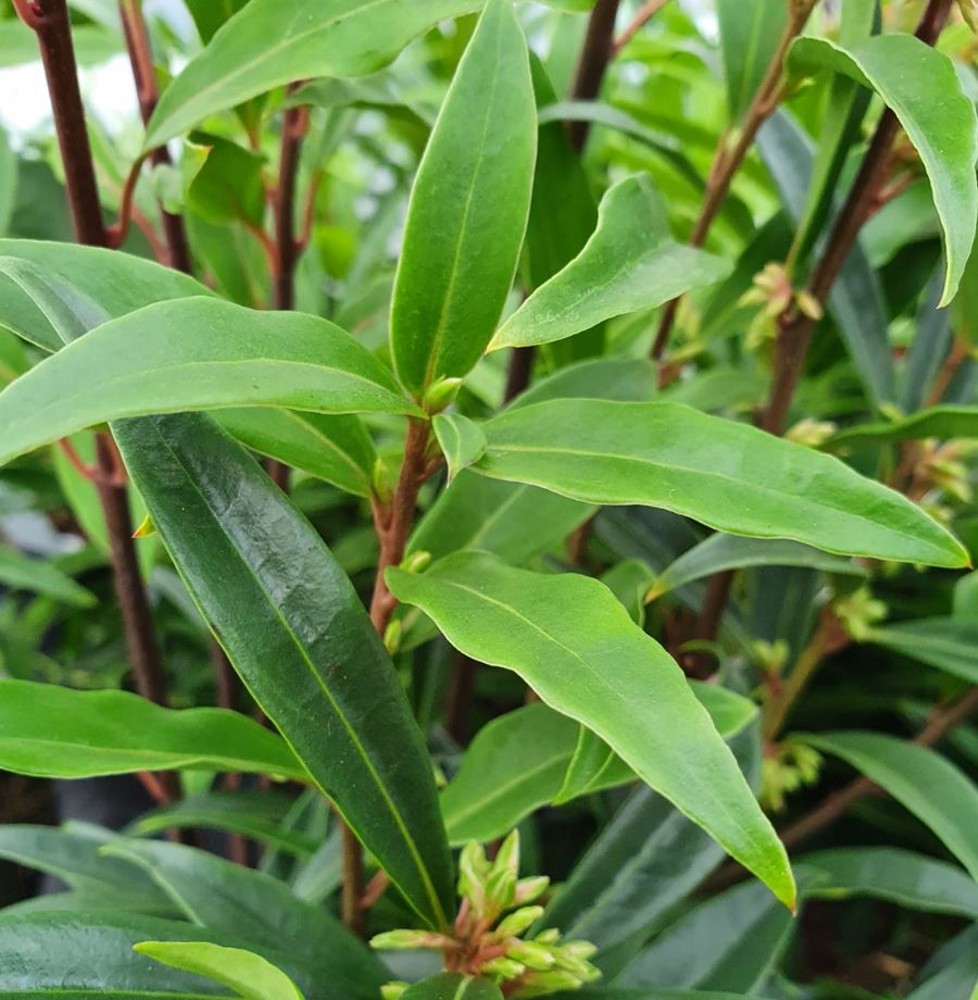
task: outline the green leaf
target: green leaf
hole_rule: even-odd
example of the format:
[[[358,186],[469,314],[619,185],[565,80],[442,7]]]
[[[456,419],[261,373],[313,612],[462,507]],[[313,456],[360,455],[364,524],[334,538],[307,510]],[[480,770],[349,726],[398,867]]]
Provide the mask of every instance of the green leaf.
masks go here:
[[[5,546],[0,546],[0,584],[15,590],[26,590],[51,597],[63,603],[77,607],[91,607],[97,603],[95,596],[52,564],[43,560],[31,558]]]
[[[404,413],[411,410],[378,360],[346,333],[324,320],[297,313],[260,313],[214,299],[196,298],[151,306],[97,328],[46,359],[0,393],[0,420],[6,429],[0,454],[0,465],[35,448],[97,423],[156,413],[248,405],[267,405],[334,413],[369,411]]]
[[[868,641],[954,675],[978,684],[978,621],[955,617],[940,617],[910,621],[872,630],[867,637]]]
[[[52,685],[0,678],[0,766],[16,773],[67,779],[129,773],[144,770],[207,770],[282,775],[298,781],[308,780],[307,774],[282,740],[247,717],[219,709],[166,710],[135,695],[120,691],[77,692]]]
[[[911,909],[927,912],[948,913],[974,920],[978,918],[978,885],[961,869],[941,861],[909,851],[886,847],[832,849],[806,855],[802,862],[806,868],[816,868],[826,877],[810,895],[828,900],[865,896],[886,900]]]
[[[978,845],[973,834],[978,827],[978,789],[958,767],[936,752],[893,737],[867,732],[836,732],[816,735],[805,734],[796,738],[824,752],[840,757],[886,791],[931,829],[973,876],[978,880]]]
[[[789,55],[789,67],[795,75],[830,69],[876,91],[896,115],[921,158],[928,175],[943,232],[947,271],[941,305],[945,305],[954,298],[973,245],[978,217],[978,185],[974,169],[978,160],[978,116],[973,103],[963,92],[951,59],[911,35],[895,33],[872,37],[846,48],[825,39],[802,38],[795,41]]]
[[[454,646],[477,661],[514,670],[552,707],[593,730],[643,779],[709,832],[725,849],[761,878],[790,907],[794,902],[794,884],[784,850],[703,707],[697,702],[676,663],[630,619],[624,608],[600,582],[577,575],[546,576],[510,568],[485,554],[458,553],[419,576],[395,569],[387,571],[388,584],[399,599],[418,606],[433,619]]]
[[[192,17],[204,44],[208,43],[225,22],[245,6],[250,0],[192,0],[185,0],[186,5]]]
[[[201,150],[203,161],[191,180],[186,194],[188,207],[212,224],[227,225],[239,221],[258,227],[263,224],[266,205],[266,195],[262,172],[264,164],[262,157],[226,139],[202,133],[193,133],[189,141]]]
[[[486,455],[472,470],[493,478],[536,485],[587,503],[651,505],[692,517],[715,529],[741,535],[792,539],[834,553],[947,566],[967,565],[967,552],[945,529],[903,496],[863,477],[835,459],[779,439],[751,427],[706,415],[676,403],[621,403],[598,400],[557,400],[506,412],[483,425],[489,445]]]
[[[142,942],[133,949],[139,954],[167,966],[203,976],[236,991],[237,996],[251,1000],[303,1000],[302,995],[288,976],[263,958],[247,951],[201,942]]]
[[[237,791],[233,793],[207,793],[189,797],[144,814],[125,831],[132,836],[154,836],[171,829],[212,829],[241,834],[299,857],[311,857],[319,846],[318,839],[290,828],[284,822],[294,802],[292,797],[280,794]]]
[[[338,994],[351,1000],[374,1000],[387,975],[376,957],[364,943],[349,933],[328,910],[298,900],[283,881],[190,847],[156,841],[117,841],[110,844],[104,849],[110,856],[125,859],[147,873],[192,922],[211,931],[240,940],[255,948],[280,950],[290,955],[294,965],[306,971],[308,981],[332,984]]]
[[[117,318],[156,302],[172,299],[211,294],[206,287],[180,272],[122,252],[61,243],[1,240],[0,249],[0,324],[22,338],[50,352],[58,351],[64,342],[42,310],[38,299],[53,300],[52,287],[61,292],[74,290],[76,302],[82,296],[98,308],[97,323],[103,322],[103,314]]]
[[[731,120],[735,123],[742,119],[757,92],[774,55],[787,24],[788,6],[781,4],[771,5],[764,0],[717,0],[716,9],[718,17],[729,113]]]
[[[561,340],[619,316],[656,307],[691,290],[719,282],[731,272],[729,262],[675,242],[670,235],[665,207],[645,174],[622,181],[610,189],[600,204],[598,227],[580,254],[560,272],[536,290],[496,333],[489,349],[541,344]]]
[[[264,407],[251,409],[230,409],[218,411],[214,416],[216,421],[239,441],[255,451],[322,479],[353,495],[367,497],[371,495],[373,474],[378,458],[374,444],[361,418],[355,415],[331,415],[299,412],[294,410]]]
[[[455,479],[459,472],[477,462],[485,452],[486,440],[479,425],[460,414],[450,413],[442,413],[435,416],[433,420],[434,431],[446,460],[448,466],[449,484]]]
[[[487,980],[451,973],[445,973],[416,984],[408,989],[403,995],[402,1000],[502,1000],[502,994],[497,986]]]
[[[125,46],[119,36],[96,25],[73,26],[72,36],[77,62],[83,66],[105,63],[123,51]],[[16,18],[0,22],[0,68],[7,68],[33,62],[39,59],[38,43],[35,34]]]
[[[418,398],[437,379],[463,376],[479,361],[494,331],[513,282],[529,214],[537,140],[536,111],[526,43],[509,0],[489,0],[449,90],[422,161],[411,196],[391,311],[391,351],[399,380]]]
[[[0,126],[0,237],[7,233],[16,204],[16,200],[18,176],[18,163],[16,155],[11,148],[6,130]]]
[[[945,440],[956,438],[978,438],[978,407],[963,405],[946,405],[929,408],[897,421],[863,424],[843,429],[831,438],[827,447],[869,444],[890,444],[904,441],[937,438]]]
[[[156,526],[187,586],[252,694],[302,760],[312,776],[425,922],[442,927],[453,901],[451,864],[428,757],[394,667],[355,590],[316,532],[251,459],[204,415],[131,421],[116,428],[117,439],[135,483],[145,497]]]
[[[646,599],[652,600],[695,581],[732,569],[760,566],[795,566],[812,568],[823,572],[843,575],[866,576],[866,570],[849,560],[830,555],[808,546],[793,542],[770,539],[754,539],[716,533],[685,553],[658,576]]]

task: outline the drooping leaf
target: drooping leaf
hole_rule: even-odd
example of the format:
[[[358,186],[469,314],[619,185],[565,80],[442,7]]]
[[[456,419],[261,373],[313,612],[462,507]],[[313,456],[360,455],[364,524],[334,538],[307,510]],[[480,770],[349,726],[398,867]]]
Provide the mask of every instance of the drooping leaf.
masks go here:
[[[679,404],[657,402],[646,404],[620,403],[597,400],[556,400],[503,413],[483,425],[489,445],[485,456],[472,470],[493,478],[539,486],[583,502],[603,504],[642,504],[674,511],[726,532],[756,537],[786,538],[836,553],[951,566],[967,565],[967,555],[958,542],[941,526],[904,497],[854,472],[833,458],[775,438],[749,426],[702,414]]]
[[[957,766],[935,751],[889,736],[867,732],[836,732],[798,737],[806,743],[825,753],[840,757],[890,794],[931,829],[974,877],[978,878],[978,846],[973,831],[978,828],[978,788]]]
[[[452,973],[445,973],[413,985],[403,995],[403,1000],[502,1000],[502,994],[497,986],[488,980]]]
[[[236,991],[237,996],[251,1000],[303,1000],[302,994],[286,974],[263,958],[248,951],[201,942],[141,942],[133,948],[138,954],[170,967],[203,976]]]
[[[978,407],[967,405],[947,405],[929,408],[897,421],[863,424],[841,430],[830,439],[828,447],[870,444],[888,444],[911,440],[921,440],[932,437],[946,440],[954,438],[978,438]]]
[[[806,37],[796,40],[788,57],[792,73],[801,74],[830,69],[876,91],[897,117],[918,152],[929,177],[937,211],[941,221],[947,264],[942,306],[953,300],[972,248],[978,217],[978,185],[974,171],[978,157],[978,117],[973,103],[963,92],[951,59],[915,37],[900,32],[871,37],[846,48],[829,40]]]
[[[688,551],[656,578],[647,599],[651,600],[695,581],[732,569],[768,565],[809,567],[828,573],[859,576],[866,575],[865,569],[848,560],[794,542],[769,539],[754,539],[722,534],[715,534]]]
[[[659,306],[695,288],[717,283],[728,275],[731,266],[726,261],[675,242],[669,233],[665,208],[646,175],[635,176],[612,187],[600,204],[598,227],[578,257],[536,291],[498,330],[489,348],[520,347],[553,342],[575,335],[611,318]]]
[[[186,199],[188,208],[212,224],[227,226],[238,221],[257,228],[263,224],[266,205],[266,194],[262,173],[264,162],[261,156],[227,139],[202,133],[192,133],[189,141],[199,150],[202,160],[187,188]]]
[[[509,0],[489,0],[447,95],[418,172],[412,192],[391,310],[391,351],[399,380],[419,399],[435,379],[464,376],[482,356],[495,328],[513,282],[529,213],[537,139],[534,95],[525,40]]]
[[[0,766],[16,773],[69,779],[128,773],[143,770],[208,770],[279,775],[303,782],[309,778],[284,741],[243,715],[217,709],[166,710],[135,695],[118,691],[78,692],[52,685],[0,678]]]
[[[912,621],[873,629],[867,637],[870,642],[978,684],[978,622],[969,618],[949,617],[943,618],[917,619]]]
[[[117,439],[134,481],[144,495],[155,524],[187,586],[251,693],[299,756],[314,779],[425,921],[441,927],[453,900],[451,864],[427,753],[390,659],[352,585],[318,535],[247,454],[205,416],[184,416],[127,422],[116,428]]]
[[[485,452],[486,444],[485,438],[478,424],[459,414],[453,413],[442,413],[435,416],[433,422],[434,430],[448,466],[449,482],[453,481],[459,472],[477,462]]]
[[[770,64],[786,26],[788,9],[786,5],[779,4],[772,6],[763,0],[717,0],[716,11],[718,16],[729,112],[732,121],[737,122],[743,117],[758,90]]]
[[[340,995],[356,1000],[374,1000],[386,976],[376,957],[364,943],[349,933],[328,910],[298,900],[285,883],[265,874],[219,858],[202,850],[158,841],[117,841],[104,848],[111,856],[127,860],[146,872],[183,912],[187,919],[206,929],[248,943],[253,947],[280,950],[290,955],[294,965],[306,971],[308,980],[330,984]]]
[[[92,607],[96,602],[95,596],[51,563],[40,559],[34,559],[7,547],[0,545],[0,584],[15,590],[26,590],[48,596],[66,604],[78,607]]]
[[[514,670],[552,707],[596,732],[647,783],[658,790],[764,881],[780,899],[793,906],[794,884],[784,851],[726,747],[674,661],[630,619],[624,608],[600,582],[576,575],[546,576],[509,568],[487,554],[461,553],[441,561],[422,576],[389,569],[388,582],[397,597],[424,610],[457,649],[478,661]]]
[[[260,313],[214,299],[195,298],[151,306],[97,328],[45,360],[0,393],[0,418],[6,429],[0,454],[0,464],[49,442],[97,423],[146,414],[249,405],[267,405],[333,413],[366,411],[407,412],[411,410],[378,360],[346,333],[326,321],[297,313]]]

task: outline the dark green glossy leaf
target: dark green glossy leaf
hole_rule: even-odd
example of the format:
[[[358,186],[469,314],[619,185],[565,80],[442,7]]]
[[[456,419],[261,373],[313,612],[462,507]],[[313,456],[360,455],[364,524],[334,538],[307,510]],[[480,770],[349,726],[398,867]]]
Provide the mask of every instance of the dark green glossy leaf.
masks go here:
[[[491,349],[536,345],[564,339],[618,316],[656,307],[691,290],[721,281],[730,272],[730,265],[719,258],[675,242],[670,235],[665,207],[645,174],[627,179],[610,189],[600,204],[598,227],[578,257],[536,291],[499,329],[492,341]]]
[[[403,995],[403,1000],[502,1000],[502,994],[497,986],[486,980],[450,973],[446,973],[413,985]]]
[[[597,400],[556,400],[503,413],[483,426],[489,445],[486,456],[472,469],[493,478],[536,485],[584,502],[604,504],[641,504],[669,509],[731,534],[792,539],[831,552],[947,566],[967,565],[968,555],[951,534],[903,496],[861,476],[833,458],[775,438],[752,427],[712,417],[674,403],[620,403]]]
[[[453,901],[451,865],[428,758],[392,663],[351,583],[316,533],[249,457],[204,415],[130,421],[117,427],[117,438],[134,481],[144,495],[155,524],[188,587],[250,691],[299,756],[315,780],[425,921],[441,926]]]
[[[693,582],[726,570],[765,565],[810,567],[823,572],[859,576],[866,576],[866,570],[852,562],[794,542],[769,539],[754,539],[722,534],[715,534],[688,551],[656,578],[647,599],[651,600]]]
[[[196,769],[280,775],[301,781],[308,780],[305,771],[283,741],[245,716],[218,709],[165,710],[135,695],[120,691],[78,692],[51,685],[8,679],[0,681],[0,766],[13,772],[46,777],[79,778],[152,770]]]
[[[645,781],[658,790],[768,884],[779,898],[793,906],[794,884],[784,850],[708,716],[692,694],[678,666],[657,643],[635,626],[615,597],[600,582],[577,575],[548,576],[512,569],[485,554],[461,553],[441,561],[422,576],[389,569],[388,582],[397,597],[426,611],[456,648],[477,661],[512,669],[536,690],[545,703],[593,730]]]
[[[920,156],[929,177],[937,211],[942,223],[947,269],[942,302],[945,306],[955,295],[972,248],[978,217],[978,185],[974,171],[978,154],[978,119],[973,102],[963,93],[951,59],[911,35],[894,33],[872,37],[845,48],[826,39],[804,38],[795,41],[788,58],[792,72],[804,74],[828,68],[876,91],[894,112]]]
[[[78,607],[92,607],[96,602],[95,596],[49,562],[39,559],[34,559],[7,547],[0,546],[0,584],[15,590],[26,590],[51,597],[63,603]]]
[[[399,379],[418,399],[436,379],[464,376],[478,362],[491,338],[512,285],[529,213],[537,139],[535,105],[525,40],[509,0],[490,0],[461,62],[431,136],[412,191],[391,311],[391,351]]]
[[[942,618],[920,619],[881,628],[873,629],[867,638],[870,642],[978,684],[978,623],[972,618]]]
[[[978,879],[978,845],[973,834],[978,827],[978,787],[954,764],[934,751],[890,736],[867,732],[836,732],[798,737],[818,750],[840,757],[890,794],[931,829],[974,877]]]
[[[344,331],[321,319],[296,313],[260,313],[214,299],[196,298],[151,306],[97,328],[45,360],[0,393],[0,419],[7,428],[0,451],[0,463],[93,424],[146,414],[247,405],[268,405],[331,413],[348,413],[361,411],[408,412],[410,408],[379,361]]]
[[[349,934],[329,911],[298,900],[287,886],[275,878],[186,846],[155,841],[119,841],[104,848],[111,856],[127,860],[146,872],[194,924],[261,948],[280,950],[290,955],[295,966],[305,970],[310,981],[328,983],[341,995],[356,1000],[374,1000],[386,976],[377,958],[363,942]]]
[[[202,942],[142,942],[133,949],[139,954],[167,966],[203,976],[236,991],[237,995],[248,1000],[303,1000],[302,995],[288,976],[266,960],[250,952]]]

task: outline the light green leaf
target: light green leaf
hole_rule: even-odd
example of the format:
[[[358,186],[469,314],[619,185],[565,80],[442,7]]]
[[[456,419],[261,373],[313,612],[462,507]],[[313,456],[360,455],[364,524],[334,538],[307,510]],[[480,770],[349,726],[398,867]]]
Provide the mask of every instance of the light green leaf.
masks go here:
[[[464,376],[482,356],[495,328],[513,282],[527,224],[537,144],[536,111],[526,43],[509,0],[490,0],[456,73],[423,158],[411,197],[391,311],[391,349],[396,371],[402,383],[419,399],[435,379]]]
[[[77,62],[84,67],[107,62],[125,50],[120,36],[97,25],[79,25],[73,27],[72,36]],[[40,60],[37,38],[34,33],[17,19],[0,21],[0,68],[7,68]]]
[[[915,620],[872,630],[867,637],[867,641],[978,684],[978,620],[952,617],[940,617]]]
[[[51,685],[3,678],[0,682],[0,764],[5,770],[42,777],[83,778],[148,770],[174,770],[195,769],[279,775],[299,781],[309,780],[305,771],[281,739],[243,715],[217,709],[166,710],[132,694],[118,691],[78,692]]]
[[[245,6],[249,0],[198,0],[185,0],[186,6],[192,17],[203,42],[207,44],[225,22]]]
[[[835,553],[946,566],[966,566],[969,557],[961,545],[940,525],[903,496],[861,476],[834,458],[773,437],[752,427],[713,417],[674,403],[621,403],[598,400],[556,400],[506,412],[483,425],[489,445],[486,455],[472,470],[493,478],[539,486],[579,501],[601,504],[639,504],[673,510],[721,531],[756,537],[788,538]]]
[[[225,860],[198,849],[159,841],[131,841],[116,840],[103,849],[110,856],[127,860],[149,875],[191,922],[212,932],[232,937],[257,950],[278,949],[290,955],[295,966],[305,971],[308,981],[330,983],[339,995],[350,1000],[374,1000],[385,979],[385,971],[366,944],[349,933],[330,911],[298,900],[285,883],[271,876]]]
[[[665,208],[646,174],[620,182],[608,191],[600,206],[598,227],[580,254],[555,276],[538,288],[495,334],[489,349],[542,344],[564,339],[614,317],[656,307],[691,290],[721,281],[732,271],[729,262],[675,242],[670,235]]]
[[[846,48],[828,40],[807,37],[796,40],[789,55],[789,68],[797,75],[828,69],[840,73],[876,91],[897,117],[919,154],[930,179],[933,196],[943,231],[947,272],[941,305],[945,305],[954,298],[973,245],[978,217],[978,186],[975,170],[978,153],[978,116],[971,100],[964,93],[950,58],[910,35],[895,33],[871,37]]]
[[[453,900],[451,864],[428,755],[393,666],[353,586],[315,531],[240,447],[202,414],[121,422],[114,431],[133,480],[144,496],[156,526],[188,588],[255,699],[303,761],[312,776],[425,922],[443,927]]]
[[[390,376],[378,360],[348,334],[324,320],[302,314],[257,312],[214,299],[194,298],[150,306],[97,328],[49,357],[0,393],[0,421],[5,427],[0,463],[4,463],[37,447],[97,423],[147,414],[248,405],[266,405],[333,413],[368,411],[408,413],[413,407],[399,395]]]
[[[978,407],[966,405],[947,405],[930,408],[896,421],[864,424],[846,428],[834,435],[828,443],[827,447],[872,444],[890,444],[904,441],[937,438],[945,440],[956,438],[978,438]]]
[[[779,3],[772,6],[765,0],[717,0],[716,11],[718,16],[729,112],[731,120],[736,124],[743,117],[759,88],[787,24],[788,5]]]
[[[577,575],[546,576],[510,568],[485,554],[461,553],[441,561],[422,576],[394,569],[386,574],[392,590],[402,601],[418,606],[433,619],[454,646],[477,661],[512,669],[537,691],[545,703],[593,730],[647,783],[658,790],[771,887],[772,891],[790,907],[795,902],[794,884],[784,850],[704,709],[692,694],[680,669],[658,644],[635,625],[617,599],[600,582]]]
[[[488,980],[452,973],[445,973],[413,985],[403,995],[402,1000],[502,1000],[502,994],[497,986]]]
[[[18,161],[16,155],[11,148],[6,130],[0,125],[0,236],[6,235],[16,204],[16,197],[18,178]]]
[[[865,576],[867,571],[853,562],[795,542],[770,539],[755,539],[716,533],[685,553],[665,570],[655,581],[647,596],[650,601],[693,582],[727,570],[760,566],[795,566],[812,568],[824,572],[844,575]]]
[[[449,484],[453,481],[459,472],[477,462],[485,452],[486,440],[479,425],[460,414],[450,413],[442,413],[435,416],[433,420],[434,431],[445,457],[448,466]]]
[[[26,590],[51,597],[65,604],[77,607],[91,607],[97,603],[95,595],[50,563],[40,559],[34,559],[0,544],[0,583],[14,590]]]
[[[167,966],[203,976],[236,991],[236,995],[247,1000],[303,1000],[302,994],[286,974],[263,958],[248,951],[201,942],[142,942],[133,949],[139,954]]]
[[[930,828],[962,863],[974,878],[978,878],[978,844],[973,833],[978,827],[978,788],[958,767],[935,751],[889,736],[867,732],[837,732],[817,735],[805,734],[796,738],[825,753],[840,757],[886,791]]]
[[[377,455],[373,442],[361,418],[353,414],[331,415],[265,407],[250,409],[228,409],[215,412],[215,420],[238,440],[253,450],[324,480],[353,495],[369,497]]]

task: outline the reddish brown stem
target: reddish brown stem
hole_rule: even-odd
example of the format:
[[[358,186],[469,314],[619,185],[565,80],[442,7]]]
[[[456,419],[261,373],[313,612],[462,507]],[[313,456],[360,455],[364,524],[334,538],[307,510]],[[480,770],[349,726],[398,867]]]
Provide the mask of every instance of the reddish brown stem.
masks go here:
[[[275,195],[275,226],[278,261],[274,295],[276,309],[287,310],[294,308],[294,286],[295,268],[300,250],[295,229],[295,208],[299,161],[302,141],[308,129],[309,111],[305,106],[287,109],[283,120],[279,178],[279,182]]]
[[[572,91],[573,100],[590,102],[599,96],[613,52],[615,26],[620,0],[597,0],[591,15]],[[590,123],[585,121],[569,122],[568,132],[573,148],[579,152],[584,149],[590,130]]]
[[[504,396],[504,402],[509,403],[520,395],[529,387],[534,357],[534,347],[518,347],[512,351]]]
[[[341,907],[343,922],[347,929],[359,936],[363,936],[364,926],[364,885],[363,852],[361,844],[347,824],[341,820],[343,872]]]
[[[618,55],[652,18],[665,7],[669,0],[648,0],[638,11],[630,23],[614,41],[612,53],[614,57]]]

